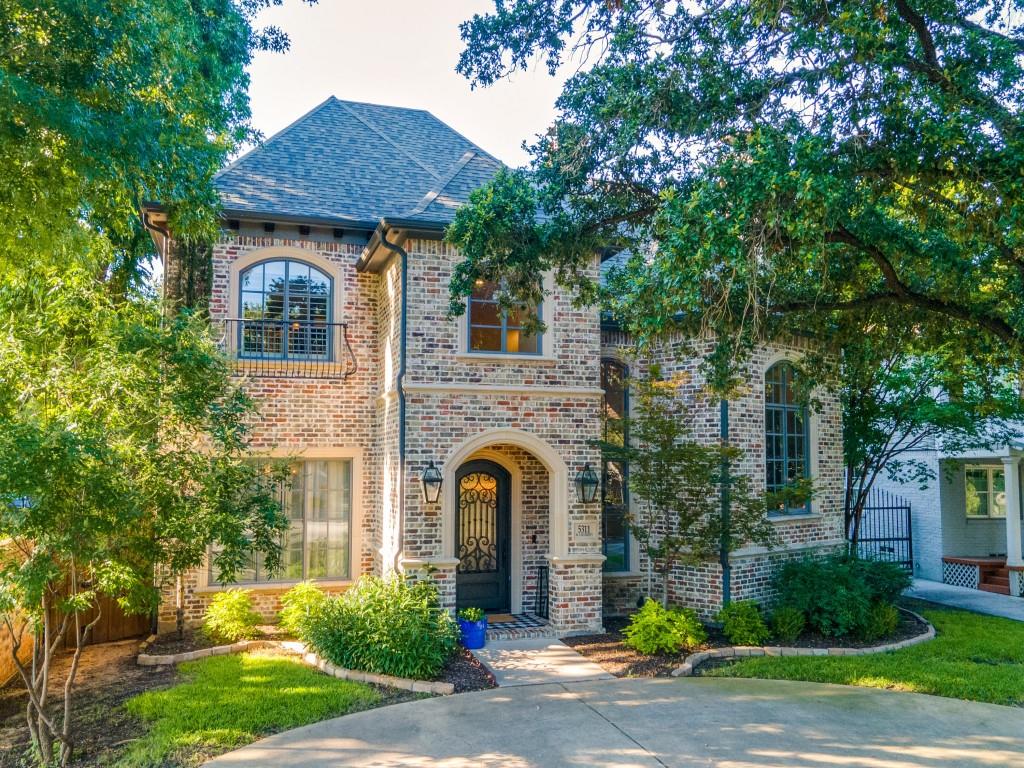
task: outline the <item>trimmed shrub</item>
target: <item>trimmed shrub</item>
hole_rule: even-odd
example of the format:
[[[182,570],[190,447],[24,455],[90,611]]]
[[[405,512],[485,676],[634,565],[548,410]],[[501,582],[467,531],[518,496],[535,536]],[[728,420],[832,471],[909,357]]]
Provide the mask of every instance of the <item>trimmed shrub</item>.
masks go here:
[[[781,604],[793,607],[804,613],[810,626],[826,637],[844,637],[860,630],[866,624],[870,610],[875,603],[892,604],[910,582],[910,576],[897,565],[880,561],[859,559],[842,553],[819,559],[808,558],[788,562],[780,570],[775,582]]]
[[[728,640],[734,645],[751,646],[763,645],[770,638],[771,634],[761,614],[757,602],[750,600],[744,600],[730,603],[719,611],[716,618],[723,624],[723,631]]]
[[[282,608],[278,614],[280,626],[288,633],[305,640],[305,626],[316,617],[318,611],[326,604],[328,597],[326,593],[310,581],[306,581],[295,585],[281,597]]]
[[[911,576],[908,571],[896,563],[870,559],[853,559],[854,567],[861,573],[870,592],[872,601],[893,604],[897,601],[903,591],[911,585]]]
[[[882,602],[875,602],[869,610],[865,622],[859,629],[858,634],[865,641],[872,641],[892,636],[896,631],[899,625],[899,610],[894,604]]]
[[[870,591],[867,585],[845,558],[829,557],[821,560],[807,559],[791,561],[785,564],[779,573],[777,587],[781,604],[796,608],[804,614],[811,627],[827,637],[839,637],[846,636],[863,623],[870,605]]]
[[[227,644],[258,637],[259,633],[257,627],[262,620],[261,615],[254,610],[250,590],[232,588],[215,594],[205,612],[201,631],[213,642],[219,644]]]
[[[792,606],[782,605],[775,610],[772,616],[772,629],[775,637],[783,643],[794,643],[803,632],[806,626],[806,618],[800,610]]]
[[[666,609],[660,603],[648,598],[640,610],[634,614],[624,632],[625,637],[624,644],[646,655],[662,653],[674,653],[698,646],[706,640],[706,632],[695,611],[687,608]]]
[[[373,576],[363,576],[358,583],[340,596],[328,598],[312,620],[304,626],[305,640],[317,654],[336,665],[351,669],[415,679],[433,679],[456,648],[459,635],[455,621],[440,605],[436,586],[431,581],[416,581],[393,577],[385,579]]]

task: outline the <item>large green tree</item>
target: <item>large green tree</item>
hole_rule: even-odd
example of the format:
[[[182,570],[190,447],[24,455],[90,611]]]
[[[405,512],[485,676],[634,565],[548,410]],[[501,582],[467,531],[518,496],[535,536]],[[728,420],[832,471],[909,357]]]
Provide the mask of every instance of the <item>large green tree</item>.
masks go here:
[[[63,238],[81,222],[113,243],[105,269],[115,271],[122,285],[137,277],[150,246],[138,213],[142,201],[157,201],[169,207],[176,235],[184,239],[209,237],[214,232],[216,202],[211,180],[230,153],[257,137],[250,126],[246,67],[256,50],[284,51],[289,39],[280,28],[253,26],[257,13],[281,0],[0,0],[0,269],[41,257],[65,258]]]
[[[859,322],[880,308],[913,320],[937,345],[950,325],[968,326],[979,340],[1012,361],[1024,341],[1024,173],[1024,16],[1024,2],[965,0],[725,0],[674,3],[655,0],[507,0],[462,25],[465,48],[457,68],[476,86],[486,86],[541,57],[552,71],[575,56],[581,69],[566,82],[553,126],[533,144],[530,169],[501,175],[460,211],[449,235],[467,257],[452,286],[456,312],[477,275],[504,278],[509,306],[532,292],[536,274],[551,268],[591,300],[597,292],[586,276],[595,251],[614,247],[630,255],[604,300],[641,340],[672,328],[713,332],[735,352],[760,334],[802,331],[830,322]]]
[[[28,695],[27,722],[41,765],[67,764],[74,748],[73,690],[81,652],[102,612],[103,598],[114,600],[127,612],[148,613],[157,605],[160,588],[176,575],[203,563],[210,544],[219,544],[213,568],[230,581],[255,550],[264,552],[271,568],[280,561],[279,536],[287,524],[269,476],[247,459],[251,402],[236,384],[206,322],[185,312],[167,322],[157,301],[117,299],[89,265],[73,264],[17,271],[0,278],[0,619]],[[75,652],[61,680],[62,695],[50,695],[58,679],[52,661],[66,641]],[[32,645],[28,663],[24,661],[24,644]],[[105,263],[101,253],[94,267]]]

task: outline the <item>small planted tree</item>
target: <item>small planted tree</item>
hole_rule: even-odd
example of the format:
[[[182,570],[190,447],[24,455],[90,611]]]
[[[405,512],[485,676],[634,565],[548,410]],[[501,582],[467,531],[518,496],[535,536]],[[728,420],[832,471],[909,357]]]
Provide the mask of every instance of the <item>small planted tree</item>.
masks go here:
[[[723,463],[734,466],[741,456],[739,449],[718,442],[704,443],[693,438],[688,409],[679,392],[680,378],[662,378],[658,367],[652,367],[648,378],[632,381],[633,416],[624,419],[615,431],[629,434],[627,445],[618,440],[601,443],[606,457],[628,463],[630,490],[635,503],[625,520],[647,561],[648,592],[653,595],[655,576],[660,577],[661,603],[667,607],[669,575],[677,565],[702,563],[719,556],[724,544],[727,554],[746,542],[768,546],[775,544],[775,531],[767,517],[767,508],[778,501],[754,493],[748,476],[722,472]],[[727,528],[720,511],[723,480],[728,486],[731,511]]]
[[[143,297],[115,298],[87,264],[58,267],[34,266],[0,277],[0,542],[0,623],[28,696],[26,720],[40,765],[67,765],[75,745],[73,693],[79,661],[105,603],[112,600],[128,613],[148,613],[157,605],[161,586],[157,573],[170,577],[201,565],[211,543],[219,544],[214,564],[220,578],[230,581],[256,550],[264,552],[268,569],[280,562],[278,540],[287,523],[280,510],[271,474],[246,459],[250,401],[229,377],[229,370],[204,321],[187,315],[165,321],[158,304]],[[58,679],[55,658],[66,643],[74,652]]]

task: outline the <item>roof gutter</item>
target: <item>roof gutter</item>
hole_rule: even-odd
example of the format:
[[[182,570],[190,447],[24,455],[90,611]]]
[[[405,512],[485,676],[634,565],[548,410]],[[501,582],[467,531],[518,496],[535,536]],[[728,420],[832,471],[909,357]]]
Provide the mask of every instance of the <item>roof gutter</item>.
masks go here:
[[[408,253],[396,243],[390,242],[387,238],[387,226],[383,221],[374,234],[375,239],[379,235],[379,244],[399,258],[400,262],[400,337],[399,366],[396,378],[396,384],[398,408],[398,497],[396,550],[394,556],[394,570],[399,572],[404,548],[404,537],[406,477],[406,400],[404,385],[407,367],[407,324],[408,320],[407,299]]]
[[[377,252],[382,245],[390,251],[390,244],[385,245],[386,233],[393,228],[401,229],[409,237],[420,237],[432,239],[442,238],[447,225],[441,222],[433,222],[415,219],[395,218],[388,217],[380,219],[355,265],[358,272],[368,271],[375,272],[380,268],[374,264]]]

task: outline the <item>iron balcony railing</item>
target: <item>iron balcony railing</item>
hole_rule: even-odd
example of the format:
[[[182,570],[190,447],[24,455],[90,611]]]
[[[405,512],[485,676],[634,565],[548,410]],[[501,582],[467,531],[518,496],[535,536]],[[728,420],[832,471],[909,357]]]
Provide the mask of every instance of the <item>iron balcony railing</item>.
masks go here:
[[[233,318],[224,320],[223,347],[233,361],[236,373],[241,376],[287,378],[347,378],[357,372],[358,365],[348,338],[347,324],[318,321],[301,321]]]

